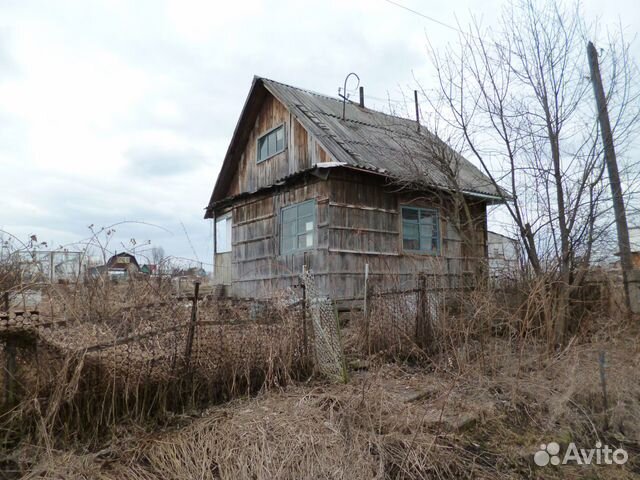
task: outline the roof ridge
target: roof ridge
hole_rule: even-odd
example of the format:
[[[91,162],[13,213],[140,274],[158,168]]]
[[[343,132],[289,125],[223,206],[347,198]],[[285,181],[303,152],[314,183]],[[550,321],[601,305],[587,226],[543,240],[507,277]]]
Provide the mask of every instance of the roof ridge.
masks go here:
[[[301,91],[314,95],[329,99],[341,103],[343,100],[340,98],[308,89],[299,87],[265,77],[258,76],[257,78],[261,80],[266,81],[265,80],[269,82],[274,83]],[[354,101],[348,100],[351,103],[355,103]]]
[[[277,84],[313,95],[335,101],[342,105],[343,99],[308,89],[299,87],[265,77],[255,75],[257,79]],[[408,118],[395,115],[371,108],[365,106],[361,107],[358,102],[347,99],[347,101],[352,105],[367,111],[408,122],[415,122],[415,120]]]

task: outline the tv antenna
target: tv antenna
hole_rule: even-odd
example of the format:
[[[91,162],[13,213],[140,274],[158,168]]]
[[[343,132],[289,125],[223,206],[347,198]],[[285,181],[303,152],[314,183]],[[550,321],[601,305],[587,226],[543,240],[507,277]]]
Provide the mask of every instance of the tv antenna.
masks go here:
[[[348,99],[347,93],[346,91],[347,83],[350,77],[353,76],[357,79],[357,84],[355,88],[357,89],[358,88],[360,84],[360,80],[359,76],[355,73],[351,72],[345,77],[343,89],[344,94],[340,94],[340,88],[338,94],[343,100],[342,119],[345,120],[346,110],[346,103]]]

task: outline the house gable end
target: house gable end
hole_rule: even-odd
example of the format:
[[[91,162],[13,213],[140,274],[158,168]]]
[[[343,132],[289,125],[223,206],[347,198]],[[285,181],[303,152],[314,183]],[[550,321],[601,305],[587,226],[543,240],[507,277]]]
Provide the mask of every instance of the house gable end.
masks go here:
[[[317,140],[318,136],[311,133],[308,128],[314,126],[299,109],[283,100],[271,91],[260,78],[256,77],[246,101],[231,141],[204,217],[213,218],[213,204],[223,199],[245,193],[251,193],[283,181],[289,176],[312,167],[319,163],[335,161],[335,157],[329,153],[327,148]],[[265,135],[281,127],[284,129],[284,149],[265,159],[258,158],[258,142]]]

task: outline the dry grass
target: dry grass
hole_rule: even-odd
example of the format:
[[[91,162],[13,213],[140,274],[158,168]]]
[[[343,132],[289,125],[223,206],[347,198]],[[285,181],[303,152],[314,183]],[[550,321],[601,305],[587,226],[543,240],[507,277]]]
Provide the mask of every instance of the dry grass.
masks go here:
[[[315,383],[264,392],[252,399],[236,400],[207,410],[192,417],[174,419],[177,426],[149,432],[123,428],[114,439],[93,453],[50,450],[38,452],[34,464],[27,457],[35,453],[27,447],[14,460],[28,473],[24,478],[164,479],[169,478],[235,479],[240,478],[270,479],[327,478],[363,479],[380,478],[636,478],[640,470],[640,374],[636,367],[640,359],[640,350],[634,339],[639,330],[619,323],[616,327],[602,326],[592,343],[577,345],[550,356],[543,345],[515,351],[503,340],[492,341],[492,366],[468,365],[462,373],[449,365],[445,357],[429,370],[398,364],[381,364],[354,375],[349,385]],[[591,446],[597,441],[626,448],[631,460],[625,467],[556,467],[541,471],[531,463],[532,455],[539,444],[553,440]],[[601,349],[607,349],[610,410],[603,412],[596,357]],[[603,429],[606,414],[609,418],[609,429]]]
[[[300,374],[303,361],[300,350],[299,312],[274,299],[268,311],[263,311],[259,321],[250,321],[245,308],[214,302],[200,302],[190,353],[185,350],[190,328],[191,302],[161,295],[147,284],[134,280],[125,285],[107,284],[108,295],[96,294],[92,301],[92,309],[101,301],[103,315],[95,318],[83,314],[80,305],[89,306],[88,302],[80,301],[77,290],[58,286],[51,296],[51,307],[54,312],[66,312],[67,321],[63,326],[25,331],[18,352],[17,362],[20,385],[20,402],[0,414],[0,441],[10,449],[20,441],[34,443],[46,449],[75,444],[96,446],[122,424],[163,425],[173,415],[198,406],[256,392],[264,386],[288,384],[291,375]],[[12,342],[19,338],[14,333]]]
[[[276,299],[269,308],[257,311],[251,306],[202,302],[190,362],[184,359],[191,303],[173,298],[168,286],[136,278],[124,286],[101,281],[48,286],[41,314],[66,319],[66,325],[26,336],[19,363],[22,401],[0,416],[0,478],[174,479],[299,478],[391,479],[512,478],[633,478],[640,474],[640,355],[638,320],[620,319],[619,289],[579,292],[573,300],[572,320],[565,345],[554,344],[554,325],[548,321],[554,294],[542,278],[497,288],[488,286],[427,296],[430,344],[421,343],[416,326],[417,299],[372,297],[369,322],[358,318],[344,331],[348,354],[359,363],[348,385],[333,385],[318,379],[300,381],[307,359],[301,356],[301,312],[290,306],[290,298]],[[556,441],[590,448],[598,441],[628,450],[630,462],[623,467],[560,467],[541,470],[532,464],[532,455],[542,442]],[[603,350],[607,357],[608,410],[604,408],[597,358]],[[115,344],[126,336],[134,340]]]

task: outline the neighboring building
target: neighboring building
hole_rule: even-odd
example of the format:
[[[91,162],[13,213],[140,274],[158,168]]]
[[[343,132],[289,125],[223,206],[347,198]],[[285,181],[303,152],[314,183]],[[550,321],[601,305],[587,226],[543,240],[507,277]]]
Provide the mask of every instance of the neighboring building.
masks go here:
[[[158,271],[157,265],[153,264],[143,264],[140,269],[140,273],[142,273],[148,275],[155,275],[159,272]]]
[[[14,252],[21,266],[24,281],[36,281],[45,278],[52,282],[67,282],[76,280],[86,263],[86,256],[81,252],[62,250],[57,251],[29,250]]]
[[[199,278],[203,278],[207,277],[207,272],[200,266],[192,267],[177,269],[172,272],[172,277],[188,277],[196,279]]]
[[[171,274],[171,281],[178,293],[189,293],[193,292],[194,284],[196,282],[203,283],[207,283],[208,279],[207,272],[200,266],[194,266],[190,267],[173,270]]]
[[[140,267],[134,255],[124,252],[120,253],[117,253],[108,259],[106,265],[92,267],[88,269],[89,276],[99,276],[105,273],[107,273],[111,279],[123,279],[140,271]]]
[[[627,219],[631,254],[632,268],[636,270],[640,270],[640,209],[629,208],[627,212]],[[610,264],[615,268],[620,268],[620,254],[617,250],[614,256],[618,258]]]
[[[640,226],[634,226],[629,229],[630,242],[633,268],[640,270]]]
[[[488,261],[490,271],[492,276],[509,276],[514,273],[519,269],[521,260],[520,247],[518,240],[492,231],[488,231],[487,241]]]
[[[215,282],[227,285],[229,295],[249,298],[269,295],[277,290],[299,284],[298,275],[305,265],[314,272],[316,283],[323,293],[337,300],[362,299],[365,265],[369,266],[369,281],[375,289],[414,288],[417,272],[427,271],[448,274],[477,273],[486,258],[486,205],[501,202],[502,195],[477,168],[412,121],[374,111],[358,104],[346,102],[346,114],[343,120],[343,101],[262,78],[255,77],[234,133],[205,214],[215,222],[214,249]],[[451,185],[437,163],[425,156],[424,141],[438,142],[456,157],[455,191],[464,195],[474,224],[461,231],[451,213],[453,202]],[[433,180],[428,190],[418,191],[400,187],[394,180],[404,174],[398,161],[406,155],[424,162]]]
[[[124,252],[113,255],[108,261],[106,265],[109,272],[113,272],[124,271],[128,273],[135,273],[139,271],[140,267],[134,255]]]

